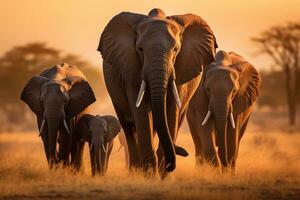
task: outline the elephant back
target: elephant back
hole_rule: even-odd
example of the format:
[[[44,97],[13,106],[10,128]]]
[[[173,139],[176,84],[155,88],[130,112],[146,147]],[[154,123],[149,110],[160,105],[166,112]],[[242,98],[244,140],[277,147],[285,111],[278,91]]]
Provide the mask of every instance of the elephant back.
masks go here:
[[[87,79],[84,75],[79,69],[79,68],[73,65],[70,65],[66,63],[61,64],[63,65],[56,65],[47,69],[40,73],[40,77],[41,76],[45,77],[51,80],[58,81],[63,81],[69,84],[70,85],[72,85],[83,80],[86,81],[87,81]]]

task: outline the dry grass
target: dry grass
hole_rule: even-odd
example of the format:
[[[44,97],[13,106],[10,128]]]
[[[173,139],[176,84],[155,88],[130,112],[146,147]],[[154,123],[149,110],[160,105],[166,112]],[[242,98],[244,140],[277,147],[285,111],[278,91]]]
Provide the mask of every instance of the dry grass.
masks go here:
[[[54,172],[48,170],[42,147],[42,142],[36,133],[6,133],[0,134],[0,199],[197,199],[201,197],[205,199],[260,199],[264,198],[291,199],[299,199],[300,195],[300,134],[268,133],[247,133],[243,139],[241,144],[237,166],[237,174],[233,176],[228,174],[221,176],[211,166],[204,166],[195,170],[194,163],[193,146],[190,134],[179,134],[178,143],[189,150],[190,154],[188,158],[178,158],[177,169],[169,179],[161,181],[157,177],[152,180],[145,179],[140,175],[129,176],[125,168],[123,151],[116,152],[118,145],[117,141],[111,157],[109,170],[107,176],[92,178],[90,172],[88,156],[85,156],[85,174],[75,176],[67,170],[60,169]]]

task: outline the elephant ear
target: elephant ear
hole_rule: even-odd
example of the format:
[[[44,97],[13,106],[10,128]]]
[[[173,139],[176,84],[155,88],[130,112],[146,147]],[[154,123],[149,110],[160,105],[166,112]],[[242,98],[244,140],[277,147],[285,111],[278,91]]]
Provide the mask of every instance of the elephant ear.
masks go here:
[[[69,93],[70,99],[67,107],[66,112],[68,118],[71,118],[75,116],[81,112],[87,107],[97,100],[96,99],[93,91],[91,87],[87,81],[83,80],[82,80],[79,82],[75,83],[69,91]]]
[[[141,21],[147,17],[146,15],[137,14],[128,12],[122,12],[111,19],[105,28],[101,36],[98,48],[98,51],[101,52],[103,59],[109,64],[119,69],[123,69],[124,70],[137,65],[140,63],[138,55],[136,51],[136,34],[137,36],[136,30],[138,25]]]
[[[211,29],[205,21],[200,17],[196,15],[190,14],[184,15],[177,15],[168,17],[169,19],[173,19],[179,24],[184,27],[182,38],[182,42],[181,49],[176,59],[175,66],[176,75],[178,75],[176,79],[177,84],[182,84],[194,78],[200,74],[203,69],[203,67],[214,61],[215,53],[217,47],[217,43],[214,35]]]
[[[105,142],[110,142],[121,130],[121,126],[119,122],[115,117],[107,115],[108,116],[102,116],[102,117],[107,123],[107,132],[105,136]]]
[[[40,99],[41,91],[41,86],[48,81],[49,81],[49,79],[41,76],[33,76],[27,83],[22,91],[20,99],[26,103],[33,112],[37,115],[42,115],[42,107]]]
[[[231,66],[234,68],[239,72],[239,81],[240,87],[233,101],[234,111],[234,115],[238,115],[247,110],[250,106],[254,104],[258,96],[261,85],[261,77],[257,70],[255,69],[253,65],[249,63],[244,61],[244,62],[235,63]]]

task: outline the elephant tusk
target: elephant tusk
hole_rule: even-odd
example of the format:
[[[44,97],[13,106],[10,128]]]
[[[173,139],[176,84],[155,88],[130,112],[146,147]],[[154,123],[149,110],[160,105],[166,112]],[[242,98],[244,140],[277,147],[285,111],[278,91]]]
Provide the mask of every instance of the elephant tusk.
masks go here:
[[[93,147],[93,143],[91,142],[90,146],[89,151],[91,151]]]
[[[106,153],[107,149],[106,151],[104,144],[102,144],[102,148],[105,153]]]
[[[70,135],[70,131],[68,127],[65,119],[64,120],[63,124],[64,122],[64,126],[68,134]]]
[[[172,85],[172,92],[173,92],[176,103],[180,110],[181,106],[181,103],[178,93],[176,85],[175,80],[173,80]]]
[[[41,124],[39,132],[39,135],[40,137],[43,130],[45,123],[45,119],[43,118],[42,124]]]
[[[146,87],[146,83],[143,79],[142,81],[139,92],[136,103],[136,107],[139,107],[141,103],[145,92]]]
[[[201,125],[204,126],[207,122],[210,116],[211,116],[211,112],[209,109]]]
[[[235,129],[235,123],[233,114],[231,111],[230,116],[230,121],[233,129]]]

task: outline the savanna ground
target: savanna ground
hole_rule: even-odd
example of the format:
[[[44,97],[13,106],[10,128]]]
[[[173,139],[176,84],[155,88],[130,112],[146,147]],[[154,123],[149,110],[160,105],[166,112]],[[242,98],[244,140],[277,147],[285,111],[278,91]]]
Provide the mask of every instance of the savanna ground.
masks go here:
[[[186,158],[178,157],[177,168],[171,177],[163,181],[156,178],[149,180],[138,174],[129,175],[125,168],[124,155],[123,149],[117,153],[119,145],[117,138],[111,157],[108,174],[104,177],[91,177],[89,163],[89,156],[85,155],[85,174],[73,175],[70,171],[62,169],[55,171],[49,171],[47,166],[42,147],[42,142],[37,132],[17,133],[0,133],[0,199],[300,199],[300,133],[288,133],[264,130],[261,127],[259,131],[251,126],[242,141],[240,148],[236,175],[227,174],[220,176],[216,170],[209,166],[204,166],[200,168],[195,168],[194,149],[190,134],[186,131],[179,134],[178,144],[183,146],[190,152],[190,156]]]

